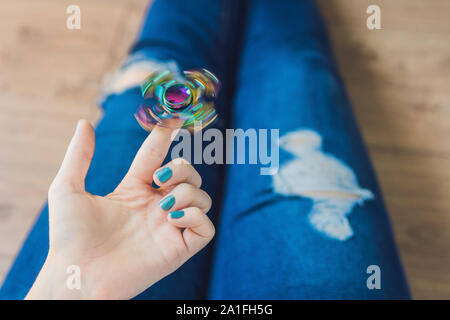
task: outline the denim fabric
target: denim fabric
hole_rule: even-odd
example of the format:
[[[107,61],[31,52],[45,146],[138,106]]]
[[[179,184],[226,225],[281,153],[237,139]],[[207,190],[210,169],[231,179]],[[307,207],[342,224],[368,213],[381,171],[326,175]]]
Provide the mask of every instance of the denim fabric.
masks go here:
[[[400,299],[409,297],[406,281],[399,261],[382,197],[341,81],[337,74],[330,53],[325,32],[318,13],[312,1],[287,1],[255,0],[249,4],[241,63],[238,70],[237,89],[233,107],[232,125],[236,128],[280,128],[280,136],[305,128],[322,136],[323,151],[339,159],[354,171],[361,186],[373,192],[374,199],[355,207],[349,218],[355,235],[344,241],[329,238],[318,232],[308,221],[307,216],[313,207],[311,199],[300,196],[284,196],[274,191],[273,177],[260,175],[258,166],[229,165],[227,169],[224,205],[219,224],[209,297],[213,299],[346,299]],[[378,265],[381,270],[381,290],[369,290],[366,285],[367,269],[371,265]],[[286,160],[293,155],[282,154],[281,160]],[[234,192],[237,186],[246,192]],[[329,188],[334,186],[331,180]]]
[[[155,0],[148,12],[140,33],[130,51],[130,61],[141,59],[150,59],[156,61],[175,61],[182,70],[194,68],[207,68],[224,80],[230,72],[228,65],[232,59],[233,42],[237,32],[233,31],[239,24],[237,20],[238,15],[234,14],[238,1],[221,1],[197,0],[195,5],[182,0]],[[123,93],[106,97],[102,103],[104,114],[96,129],[96,150],[86,180],[86,190],[94,194],[105,195],[113,191],[127,171],[135,154],[148,133],[141,128],[133,116],[142,101],[139,88],[134,88]],[[48,251],[48,208],[45,206],[16,259],[0,291],[0,299],[22,299],[31,287],[44,261]],[[137,297],[139,299],[197,299],[206,297],[207,285],[212,244],[195,256],[174,273],[165,278]],[[214,165],[212,166],[194,166],[202,176],[203,184],[202,188],[210,194],[214,200],[210,215],[214,219],[220,206],[224,166]],[[227,118],[222,109],[226,95],[222,94],[218,103],[221,119]],[[222,129],[226,126],[223,120],[215,124],[216,128]],[[227,82],[223,84],[226,91]]]
[[[216,243],[208,246],[179,269],[144,292],[136,299],[163,299],[320,298],[409,298],[406,281],[399,261],[382,198],[341,81],[336,73],[323,24],[312,0],[259,1],[217,0],[155,0],[145,20],[140,34],[131,50],[131,58],[164,61],[175,61],[181,69],[205,67],[216,73],[222,81],[223,89],[218,103],[221,120],[215,126],[223,131],[225,127],[244,128],[279,128],[281,135],[307,129],[322,138],[321,152],[337,159],[357,176],[360,189],[370,190],[375,198],[354,207],[348,218],[354,234],[345,241],[333,239],[317,231],[307,220],[315,200],[304,196],[283,194],[274,184],[275,176],[261,176],[258,165],[229,165],[225,177],[223,165],[195,165],[204,181],[203,188],[212,196],[214,205],[210,214],[218,230]],[[104,115],[96,129],[96,150],[86,181],[87,192],[102,195],[112,192],[125,174],[136,152],[147,135],[132,116],[142,100],[139,89],[135,88],[108,97],[103,101]],[[14,263],[0,291],[1,299],[22,299],[30,288],[44,261],[48,250],[48,208],[44,207]],[[366,286],[366,267],[374,264],[381,267],[382,290],[369,290]],[[282,150],[280,172],[295,156]],[[225,178],[225,197],[222,205],[222,190]],[[239,44],[241,34],[244,38],[242,51]],[[245,13],[245,28],[240,25]],[[239,58],[239,69],[233,66]]]

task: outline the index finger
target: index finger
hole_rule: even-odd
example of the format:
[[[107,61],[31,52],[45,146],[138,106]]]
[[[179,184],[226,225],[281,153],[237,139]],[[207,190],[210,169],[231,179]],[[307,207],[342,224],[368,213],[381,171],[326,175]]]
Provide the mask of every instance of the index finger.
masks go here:
[[[166,156],[172,141],[176,133],[177,128],[170,127],[155,126],[138,151],[123,181],[125,181],[131,177],[136,178],[149,184],[152,184],[154,171],[160,167]]]

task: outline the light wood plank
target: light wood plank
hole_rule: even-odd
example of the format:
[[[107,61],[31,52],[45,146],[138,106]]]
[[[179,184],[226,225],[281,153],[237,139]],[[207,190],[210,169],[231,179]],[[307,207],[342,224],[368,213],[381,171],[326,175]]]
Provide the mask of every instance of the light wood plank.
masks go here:
[[[450,43],[448,39],[450,29],[450,2],[446,0],[433,0],[433,5],[424,0],[320,0],[319,3],[328,24],[338,63],[349,92],[359,123],[373,159],[390,212],[401,254],[414,296],[418,298],[450,298],[450,215],[450,169]],[[57,169],[77,119],[86,117],[94,122],[100,114],[95,105],[103,78],[111,74],[119,64],[133,39],[147,4],[147,0],[78,0],[82,13],[82,31],[68,31],[65,26],[65,9],[72,1],[48,0],[9,0],[0,2],[0,71],[0,175],[0,283],[45,199],[48,186]],[[366,28],[366,7],[371,4],[380,4],[382,11],[382,30],[370,31]]]

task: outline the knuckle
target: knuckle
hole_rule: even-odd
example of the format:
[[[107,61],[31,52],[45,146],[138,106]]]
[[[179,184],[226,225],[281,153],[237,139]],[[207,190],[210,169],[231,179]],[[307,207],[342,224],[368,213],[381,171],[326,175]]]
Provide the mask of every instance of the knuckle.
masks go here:
[[[195,174],[197,181],[197,182],[199,188],[201,186],[203,181],[202,182],[202,178],[201,176],[198,172],[198,171],[194,169]]]
[[[212,204],[212,200],[208,193],[202,190],[201,191],[204,195],[207,207],[206,209],[209,210],[211,208]]]
[[[194,207],[190,210],[192,210],[192,216],[196,218],[194,219],[197,220],[197,221],[202,218],[203,213],[202,213],[201,209],[197,207]]]
[[[177,187],[181,189],[183,193],[194,194],[196,191],[198,189],[194,186],[188,183],[182,183],[178,185],[179,186]]]
[[[92,156],[92,152],[89,150],[83,149],[79,151],[79,156],[81,161],[86,162],[91,161]]]
[[[209,225],[208,230],[206,236],[207,238],[212,239],[214,237],[215,233],[215,228],[212,222],[208,219],[208,223]]]
[[[195,168],[188,162],[183,159],[185,161],[176,163],[177,166],[182,170],[183,170],[186,176],[190,175],[194,172],[196,172]]]
[[[151,159],[158,159],[158,160],[164,157],[165,155],[164,151],[160,148],[152,145],[148,145],[147,148],[147,153]]]
[[[178,170],[184,179],[190,179],[195,186],[200,187],[202,184],[202,177],[190,162],[183,158],[177,158],[171,161],[174,170]]]
[[[186,159],[179,157],[180,158],[176,158],[172,160],[172,163],[176,165],[190,165],[190,164]]]
[[[214,237],[215,233],[215,229],[214,225],[207,215],[203,212],[201,208],[195,207],[193,210],[192,214],[196,216],[196,220],[200,221],[201,225],[205,226],[202,229],[202,234],[201,234],[203,238],[210,240]]]

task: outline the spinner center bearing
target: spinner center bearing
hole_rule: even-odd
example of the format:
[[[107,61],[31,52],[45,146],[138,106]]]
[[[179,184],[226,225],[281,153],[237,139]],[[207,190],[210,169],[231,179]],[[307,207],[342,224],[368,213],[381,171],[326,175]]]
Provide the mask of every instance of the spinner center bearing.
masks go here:
[[[175,111],[179,111],[184,109],[190,105],[192,101],[192,94],[191,90],[187,85],[181,84],[175,84],[165,89],[163,96],[163,100],[167,107]]]

